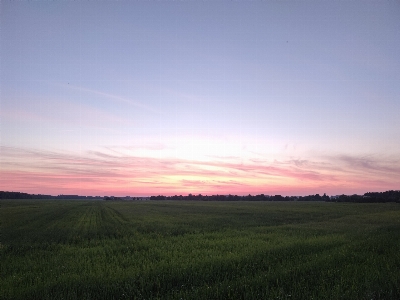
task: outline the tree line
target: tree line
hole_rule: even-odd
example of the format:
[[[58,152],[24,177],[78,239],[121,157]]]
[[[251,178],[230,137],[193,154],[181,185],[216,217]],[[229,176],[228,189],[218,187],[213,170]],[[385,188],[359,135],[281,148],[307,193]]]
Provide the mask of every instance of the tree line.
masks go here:
[[[19,192],[0,191],[0,199],[61,199],[59,200],[66,199],[89,199],[87,200],[94,199],[100,200],[104,198],[96,195],[95,197],[91,196],[69,195],[60,195],[56,196],[41,194],[31,194],[20,192]]]
[[[202,194],[194,195],[190,194],[187,196],[178,195],[172,196],[157,195],[159,196],[151,196],[149,200],[172,200],[195,201],[314,201],[337,202],[371,203],[382,202],[395,202],[400,203],[400,191],[395,191],[391,190],[384,192],[369,192],[362,195],[349,195],[329,196],[325,194],[321,196],[318,194],[305,196],[301,196],[263,195],[265,194],[243,196],[233,195],[200,195]]]
[[[329,196],[325,194],[321,196],[318,194],[305,196],[301,196],[263,195],[265,194],[243,196],[235,195],[204,195],[200,194],[196,195],[190,194],[186,196],[179,195],[169,196],[160,195],[148,197],[151,200],[171,200],[194,201],[314,201],[337,202],[371,203],[376,203],[395,202],[400,203],[400,191],[389,190],[384,192],[368,192],[363,195],[347,195]],[[0,199],[74,199],[100,200],[102,199],[109,200],[112,198],[106,197],[94,196],[63,195],[54,196],[39,194],[32,194],[17,192],[0,191]],[[123,199],[116,197],[112,197],[113,200],[123,200]],[[132,200],[143,199],[139,198],[131,197]]]

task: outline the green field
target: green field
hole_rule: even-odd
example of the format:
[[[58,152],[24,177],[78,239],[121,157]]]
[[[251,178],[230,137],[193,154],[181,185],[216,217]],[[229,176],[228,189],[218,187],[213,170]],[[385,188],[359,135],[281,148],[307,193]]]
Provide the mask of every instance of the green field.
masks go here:
[[[309,202],[171,202],[167,201],[139,202],[74,201],[2,200],[0,204],[0,299],[400,299],[400,205],[395,203],[387,204],[365,204]]]

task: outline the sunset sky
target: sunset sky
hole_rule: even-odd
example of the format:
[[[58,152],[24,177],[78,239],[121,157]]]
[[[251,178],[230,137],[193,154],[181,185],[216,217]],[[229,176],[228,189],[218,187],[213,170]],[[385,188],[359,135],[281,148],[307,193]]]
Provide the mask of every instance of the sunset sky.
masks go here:
[[[0,190],[57,195],[62,194],[132,196],[205,194],[265,194],[270,195],[349,194],[400,189],[400,1],[0,1],[1,62],[0,69]]]

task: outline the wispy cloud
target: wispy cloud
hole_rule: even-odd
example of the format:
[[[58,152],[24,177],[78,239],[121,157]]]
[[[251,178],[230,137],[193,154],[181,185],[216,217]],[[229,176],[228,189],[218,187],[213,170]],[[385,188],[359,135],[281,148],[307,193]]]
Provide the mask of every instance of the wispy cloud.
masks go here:
[[[163,157],[157,158],[125,154],[121,152],[99,151],[90,151],[82,153],[68,153],[2,146],[0,150],[0,189],[55,194],[61,193],[104,194],[181,194],[185,192],[200,193],[237,193],[241,194],[260,193],[302,194],[322,192],[343,193],[375,189],[394,189],[400,174],[399,160],[379,159],[370,157],[358,157],[345,155],[330,157],[325,161],[313,161],[305,159],[290,159],[286,161],[256,161],[236,162],[232,160],[222,160],[200,161]],[[336,163],[338,168],[331,168]]]
[[[396,158],[390,158],[382,156],[378,157],[374,155],[359,156],[339,155],[333,158],[333,160],[336,160],[341,163],[355,171],[366,173],[377,172],[385,174],[391,174],[396,175],[400,177],[400,159]]]
[[[139,144],[127,146],[107,146],[106,148],[116,153],[122,154],[121,151],[134,151],[139,149],[150,150],[156,150],[154,151],[160,150],[164,150],[169,148],[166,144],[159,142],[144,142]]]
[[[12,109],[2,108],[0,111],[0,116],[3,121],[6,120],[15,122],[15,121],[19,122],[24,121],[32,122],[32,121],[36,122],[44,120],[41,116],[34,112],[29,111],[22,109],[18,109],[16,108]]]
[[[115,114],[87,105],[84,103],[77,103],[58,98],[57,99],[42,98],[31,100],[43,105],[36,105],[29,108],[22,106],[7,108],[3,108],[0,112],[0,116],[2,120],[20,124],[25,123],[29,124],[42,123],[52,123],[54,127],[59,125],[73,127],[81,126],[88,127],[101,128],[109,130],[112,124],[125,125],[129,125],[133,123],[133,121]],[[65,130],[73,131],[75,129],[63,129]]]
[[[69,84],[65,85],[65,84],[61,85],[65,88],[67,88],[83,92],[94,95],[100,96],[111,101],[128,105],[136,107],[146,111],[158,114],[162,114],[157,110],[156,110],[149,106],[139,101],[130,99],[128,98],[113,94],[104,92],[102,91],[91,89],[84,87],[76,86]]]

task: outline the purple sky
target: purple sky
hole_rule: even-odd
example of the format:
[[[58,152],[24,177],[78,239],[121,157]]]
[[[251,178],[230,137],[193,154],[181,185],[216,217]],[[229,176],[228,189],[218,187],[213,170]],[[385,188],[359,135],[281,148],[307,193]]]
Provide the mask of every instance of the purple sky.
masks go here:
[[[0,163],[0,190],[50,194],[114,195],[197,194],[280,194],[287,195],[360,193],[400,188],[400,2],[395,1],[55,1],[0,1],[1,42]]]

